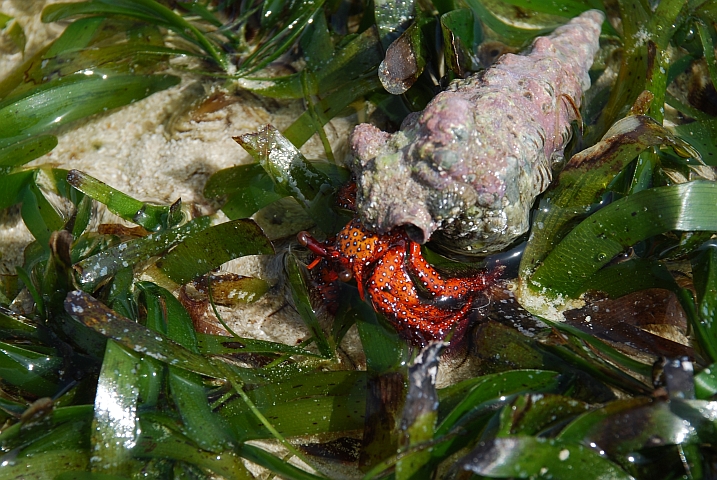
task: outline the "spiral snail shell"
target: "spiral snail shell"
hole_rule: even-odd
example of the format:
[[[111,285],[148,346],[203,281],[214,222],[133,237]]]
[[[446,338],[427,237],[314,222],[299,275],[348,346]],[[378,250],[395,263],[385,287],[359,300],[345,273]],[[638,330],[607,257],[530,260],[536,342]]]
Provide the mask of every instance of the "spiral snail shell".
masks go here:
[[[404,226],[412,239],[420,243],[435,239],[447,250],[462,254],[483,254],[503,249],[528,229],[529,211],[535,199],[551,182],[553,165],[561,160],[572,132],[570,123],[577,118],[582,94],[591,85],[588,71],[598,50],[603,13],[590,9],[547,36],[535,38],[529,53],[521,55],[507,54],[486,71],[452,82],[447,89],[436,96],[423,111],[408,115],[399,132],[388,134],[369,124],[358,125],[352,133],[350,141],[353,156],[349,165],[357,181],[357,211],[364,225],[383,234],[397,226]]]

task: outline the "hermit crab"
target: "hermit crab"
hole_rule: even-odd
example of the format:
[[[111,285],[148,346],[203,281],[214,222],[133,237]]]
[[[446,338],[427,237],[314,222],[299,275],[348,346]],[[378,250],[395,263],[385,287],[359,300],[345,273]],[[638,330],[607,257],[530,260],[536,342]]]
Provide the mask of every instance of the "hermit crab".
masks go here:
[[[420,244],[432,239],[447,251],[465,255],[490,253],[504,248],[528,230],[528,213],[535,199],[551,183],[553,166],[560,161],[571,134],[571,122],[578,119],[582,93],[590,86],[588,71],[599,46],[599,37],[604,15],[591,9],[547,36],[537,38],[526,55],[506,54],[489,70],[455,82],[433,99],[423,111],[408,116],[399,131],[391,135],[369,124],[357,125],[350,138],[352,157],[348,164],[356,180],[355,217],[336,237],[322,244],[303,231],[298,239],[318,257],[309,267],[316,269],[320,282],[329,283],[354,277],[362,294],[412,342],[418,344],[444,339],[451,331],[455,340],[466,330],[477,293],[497,277],[497,272],[482,272],[473,276],[447,278],[441,275],[422,257]]]

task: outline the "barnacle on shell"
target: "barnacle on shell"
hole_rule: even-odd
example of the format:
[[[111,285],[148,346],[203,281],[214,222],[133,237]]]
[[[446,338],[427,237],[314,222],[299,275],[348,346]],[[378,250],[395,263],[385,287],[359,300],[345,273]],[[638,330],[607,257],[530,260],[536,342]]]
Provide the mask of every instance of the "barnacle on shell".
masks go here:
[[[604,16],[600,11],[590,10],[575,18],[549,35],[537,38],[527,55],[507,54],[485,72],[451,83],[447,89],[435,97],[423,111],[407,117],[398,133],[388,134],[368,124],[358,125],[351,135],[352,160],[350,164],[358,185],[357,202],[359,216],[365,225],[382,233],[402,224],[413,239],[421,243],[430,239],[439,240],[445,249],[465,254],[477,254],[502,249],[527,230],[529,210],[536,197],[547,188],[552,178],[552,166],[561,159],[571,133],[570,123],[577,118],[582,92],[591,86],[588,71],[599,46],[599,35]]]

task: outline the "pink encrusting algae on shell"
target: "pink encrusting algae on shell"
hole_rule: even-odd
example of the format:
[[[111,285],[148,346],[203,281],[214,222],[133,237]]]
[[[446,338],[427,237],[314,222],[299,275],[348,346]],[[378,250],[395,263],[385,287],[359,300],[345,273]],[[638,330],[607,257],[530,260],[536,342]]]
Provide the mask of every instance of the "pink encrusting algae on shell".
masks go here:
[[[592,9],[575,18],[549,35],[535,40],[529,53],[522,55],[506,54],[488,70],[453,83],[431,101],[425,109],[406,118],[399,132],[388,134],[369,124],[357,125],[350,139],[353,157],[349,165],[357,181],[357,209],[360,220],[368,228],[383,234],[401,225],[413,240],[423,243],[431,239],[438,240],[444,249],[463,254],[480,254],[504,248],[527,230],[529,211],[536,197],[550,185],[553,164],[562,160],[565,147],[571,136],[571,121],[578,119],[582,93],[591,85],[588,72],[599,46],[599,37],[604,14]]]

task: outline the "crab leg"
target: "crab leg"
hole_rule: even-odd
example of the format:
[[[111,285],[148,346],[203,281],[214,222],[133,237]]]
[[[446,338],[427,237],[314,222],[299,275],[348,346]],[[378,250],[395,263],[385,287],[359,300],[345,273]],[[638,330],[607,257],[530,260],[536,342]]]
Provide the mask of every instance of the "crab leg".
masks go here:
[[[472,309],[472,295],[444,298],[425,299],[420,296],[407,269],[407,248],[391,249],[383,258],[378,261],[367,284],[366,289],[375,309],[391,320],[402,335],[409,338],[414,343],[423,344],[431,340],[442,339],[454,328],[462,333],[468,321],[468,315]]]
[[[431,264],[426,261],[422,254],[420,244],[411,241],[409,247],[409,253],[407,265],[410,270],[428,291],[437,296],[463,297],[484,289],[497,277],[497,274],[493,275],[484,273],[468,276],[456,277],[445,277],[440,275]]]

